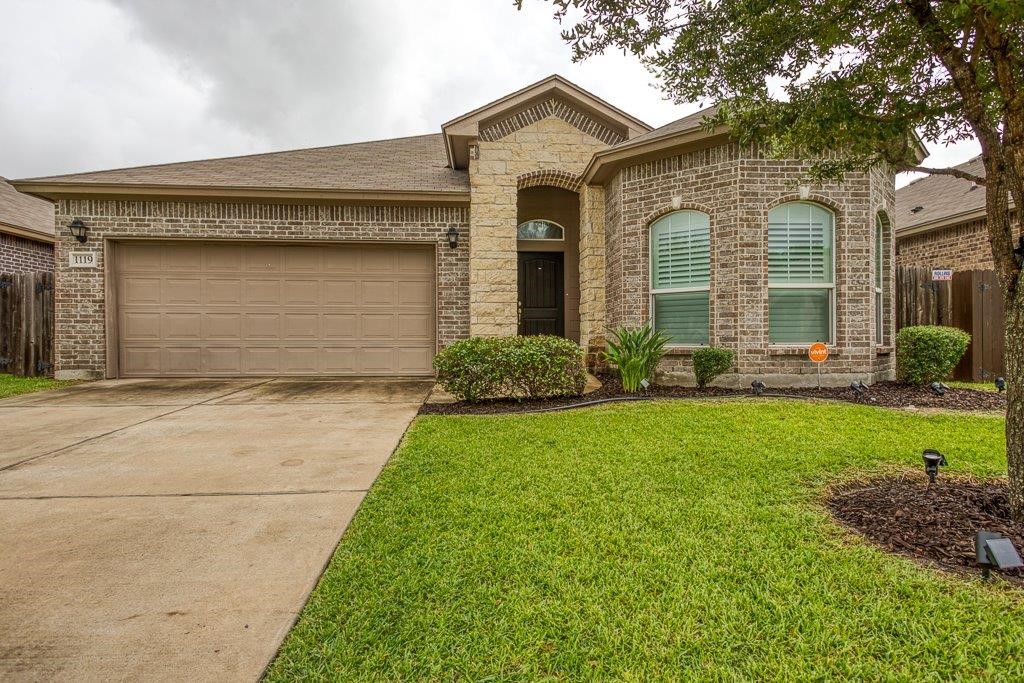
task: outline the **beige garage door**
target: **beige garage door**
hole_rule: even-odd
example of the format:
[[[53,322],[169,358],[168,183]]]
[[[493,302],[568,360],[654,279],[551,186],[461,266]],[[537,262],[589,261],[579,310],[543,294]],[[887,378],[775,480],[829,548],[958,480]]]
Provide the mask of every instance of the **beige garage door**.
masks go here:
[[[117,244],[114,256],[120,376],[301,375],[430,375],[434,347],[434,251],[428,247],[345,245],[308,246],[181,242]]]

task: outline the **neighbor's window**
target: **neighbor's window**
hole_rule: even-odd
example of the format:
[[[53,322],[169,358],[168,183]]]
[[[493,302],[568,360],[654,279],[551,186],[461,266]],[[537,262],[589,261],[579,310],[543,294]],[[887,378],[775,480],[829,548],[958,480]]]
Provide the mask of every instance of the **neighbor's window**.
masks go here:
[[[880,217],[876,217],[875,252],[875,332],[876,344],[880,345],[884,344],[884,311],[883,284],[884,262],[884,224]]]
[[[830,211],[816,204],[805,202],[790,202],[773,208],[768,215],[769,340],[771,344],[799,344],[831,341],[834,304],[834,217]]]
[[[518,225],[517,236],[518,240],[552,240],[559,241],[564,240],[564,231],[563,227],[553,222],[545,220],[531,220]]]
[[[656,221],[651,228],[651,305],[654,327],[670,335],[670,344],[685,345],[706,345],[709,341],[710,226],[709,216],[703,212],[686,210],[669,214]]]

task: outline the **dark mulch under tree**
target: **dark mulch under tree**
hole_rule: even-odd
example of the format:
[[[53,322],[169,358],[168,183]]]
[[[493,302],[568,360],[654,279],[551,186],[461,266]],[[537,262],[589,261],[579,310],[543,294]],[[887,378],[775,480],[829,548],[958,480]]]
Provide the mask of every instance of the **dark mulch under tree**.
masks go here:
[[[975,411],[1004,411],[1006,404],[1005,395],[986,391],[950,388],[943,397],[934,395],[928,387],[909,386],[893,382],[881,382],[870,387],[865,397],[859,397],[848,387],[793,389],[767,387],[766,395],[834,400],[897,408],[915,407]],[[712,387],[702,390],[694,388],[656,385],[639,394],[628,394],[623,391],[618,375],[601,376],[602,386],[594,392],[583,396],[517,400],[507,399],[490,400],[473,403],[426,404],[420,409],[422,414],[491,414],[524,412],[575,406],[605,399],[630,398],[715,398],[752,395],[750,388],[745,391]]]
[[[974,543],[975,532],[982,530],[999,533],[1010,539],[1020,552],[1024,552],[1024,525],[1013,523],[1010,517],[1006,480],[977,480],[964,477],[941,476],[936,484],[930,486],[923,472],[850,483],[833,489],[828,496],[827,505],[833,516],[841,523],[853,529],[886,550],[952,571],[982,573],[976,562]],[[992,573],[1024,587],[1024,571],[1018,569]]]

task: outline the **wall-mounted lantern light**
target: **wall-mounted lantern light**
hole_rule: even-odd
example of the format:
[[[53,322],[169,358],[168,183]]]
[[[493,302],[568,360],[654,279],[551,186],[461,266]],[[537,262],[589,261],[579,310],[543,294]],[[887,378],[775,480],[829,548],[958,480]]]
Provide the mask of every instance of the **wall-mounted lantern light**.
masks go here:
[[[87,240],[88,227],[86,225],[81,219],[75,218],[68,226],[70,232],[77,241],[84,244]]]
[[[459,235],[458,230],[455,226],[451,226],[447,232],[447,238],[449,247],[453,249],[457,248],[458,244]]]

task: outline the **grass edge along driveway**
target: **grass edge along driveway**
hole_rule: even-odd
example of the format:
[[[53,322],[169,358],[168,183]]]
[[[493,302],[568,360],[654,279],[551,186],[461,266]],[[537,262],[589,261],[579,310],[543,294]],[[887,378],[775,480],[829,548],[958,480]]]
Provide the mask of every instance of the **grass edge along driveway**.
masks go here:
[[[1024,677],[1024,593],[933,571],[876,550],[833,525],[819,502],[823,488],[838,478],[890,468],[919,468],[922,448],[935,447],[948,455],[951,470],[987,476],[1005,473],[1003,420],[992,416],[920,415],[863,406],[781,401],[706,402],[676,401],[621,405],[544,415],[419,418],[371,491],[268,674],[268,679],[464,679],[481,680],[857,678],[909,680]]]
[[[49,390],[63,387],[78,383],[74,380],[57,380],[45,377],[24,377],[0,373],[0,399],[23,394]]]

